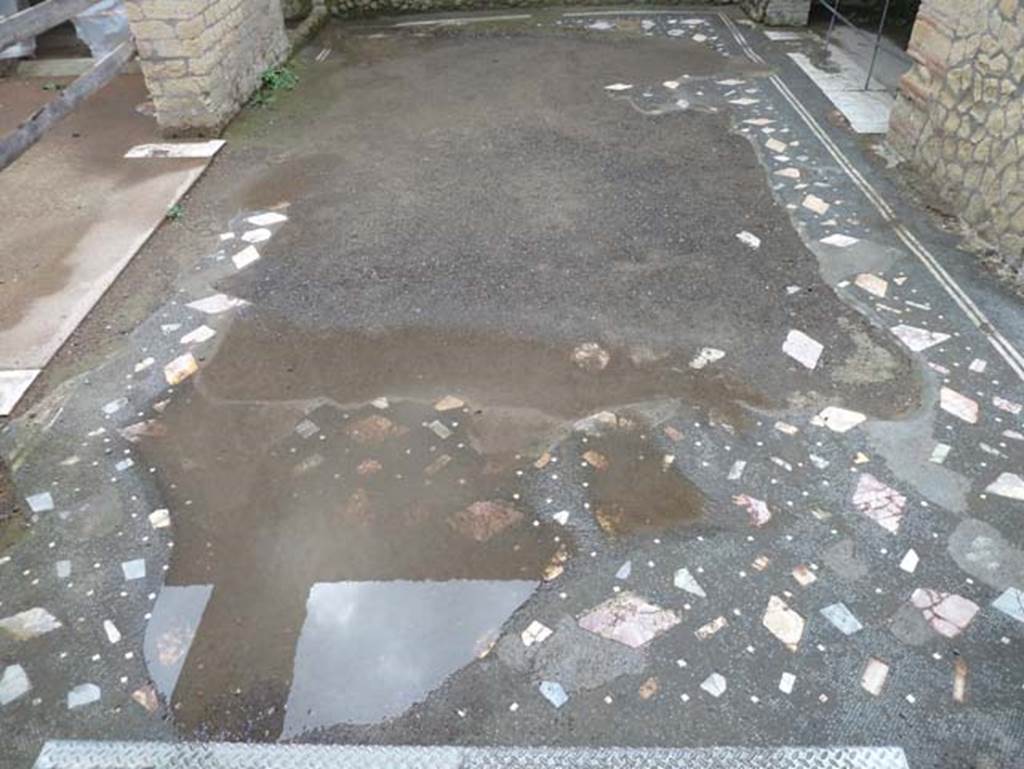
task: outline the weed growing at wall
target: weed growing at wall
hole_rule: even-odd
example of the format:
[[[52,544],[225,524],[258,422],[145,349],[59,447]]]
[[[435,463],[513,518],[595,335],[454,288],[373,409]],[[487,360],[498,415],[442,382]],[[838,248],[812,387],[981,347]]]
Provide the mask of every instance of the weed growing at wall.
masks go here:
[[[299,78],[291,68],[285,65],[265,69],[260,78],[260,87],[250,99],[249,106],[267,106],[272,104],[278,91],[289,91],[294,89],[298,83]]]

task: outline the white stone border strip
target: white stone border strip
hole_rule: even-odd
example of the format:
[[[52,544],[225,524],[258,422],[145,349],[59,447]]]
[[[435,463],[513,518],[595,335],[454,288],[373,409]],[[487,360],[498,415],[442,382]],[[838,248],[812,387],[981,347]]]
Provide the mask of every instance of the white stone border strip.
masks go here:
[[[842,53],[836,48],[831,55],[831,62],[838,67],[838,71],[832,72],[817,67],[806,54],[799,52],[787,53],[788,57],[812,80],[831,102],[847,119],[852,130],[859,134],[885,134],[888,128],[890,114],[895,102],[894,98],[886,92],[877,90],[864,91],[863,84],[866,74],[852,58]]]
[[[276,769],[471,769],[677,769],[909,769],[903,749],[896,747],[799,747],[753,748],[721,747],[684,749],[674,748],[575,748],[346,745],[206,743],[47,741],[35,763],[35,769],[208,769],[250,769],[267,766]]]
[[[852,181],[857,186],[886,222],[891,223],[897,236],[918,259],[974,325],[979,329],[999,355],[1004,359],[1020,380],[1024,382],[1024,357],[994,325],[931,253],[905,226],[897,221],[893,210],[881,195],[860,173],[799,100],[777,75],[771,75],[769,80]],[[765,64],[764,59],[751,49],[741,32],[726,14],[718,14],[749,59],[760,64]]]
[[[712,15],[719,15],[719,12],[713,11],[705,11],[680,9],[678,10],[604,10],[568,12],[561,13],[563,17],[620,16],[632,16],[641,15],[645,16],[658,15],[687,16]]]
[[[40,369],[21,369],[19,370],[0,370],[0,417],[9,416],[18,402],[40,373]]]
[[[446,26],[457,26],[465,24],[485,22],[526,20],[532,18],[532,14],[515,14],[509,15],[474,16],[468,17],[447,17],[438,19],[418,20],[395,23],[391,27],[398,28],[420,27],[441,25]]]
[[[137,145],[125,153],[124,157],[131,159],[140,158],[203,159],[212,157],[226,144],[225,140],[211,140],[204,142],[158,143]]]

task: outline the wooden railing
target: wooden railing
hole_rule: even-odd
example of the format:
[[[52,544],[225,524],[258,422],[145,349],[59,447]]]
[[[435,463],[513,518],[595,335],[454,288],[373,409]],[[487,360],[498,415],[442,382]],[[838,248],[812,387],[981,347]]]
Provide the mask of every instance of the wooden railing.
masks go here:
[[[0,139],[0,171],[8,166],[44,135],[46,131],[70,113],[85,99],[111,81],[125,63],[131,59],[135,52],[134,42],[130,37],[96,62],[91,69],[80,76],[60,92],[56,98],[32,114],[15,129]],[[37,35],[74,17],[94,4],[98,0],[48,0],[5,18],[0,18],[0,50],[10,44]]]
[[[96,0],[45,0],[47,1],[0,19],[0,50],[9,44],[33,37],[75,16],[95,4]]]

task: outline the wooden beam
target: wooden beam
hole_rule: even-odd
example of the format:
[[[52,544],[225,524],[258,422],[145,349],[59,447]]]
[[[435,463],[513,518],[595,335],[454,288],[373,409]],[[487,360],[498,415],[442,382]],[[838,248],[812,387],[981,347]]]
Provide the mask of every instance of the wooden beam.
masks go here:
[[[44,0],[46,1],[9,16],[0,18],[0,49],[6,48],[9,44],[33,37],[70,19],[95,4],[98,0]]]
[[[0,172],[9,165],[44,135],[46,131],[72,111],[85,99],[111,81],[121,68],[135,53],[135,43],[130,39],[122,43],[95,64],[92,69],[82,75],[61,91],[60,95],[40,109],[0,140]]]

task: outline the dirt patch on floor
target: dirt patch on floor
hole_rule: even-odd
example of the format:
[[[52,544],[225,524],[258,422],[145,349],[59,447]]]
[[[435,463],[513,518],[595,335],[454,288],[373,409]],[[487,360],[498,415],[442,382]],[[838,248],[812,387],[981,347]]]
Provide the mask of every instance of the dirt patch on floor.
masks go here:
[[[0,555],[26,532],[27,526],[23,511],[23,504],[16,491],[6,463],[0,458]]]

